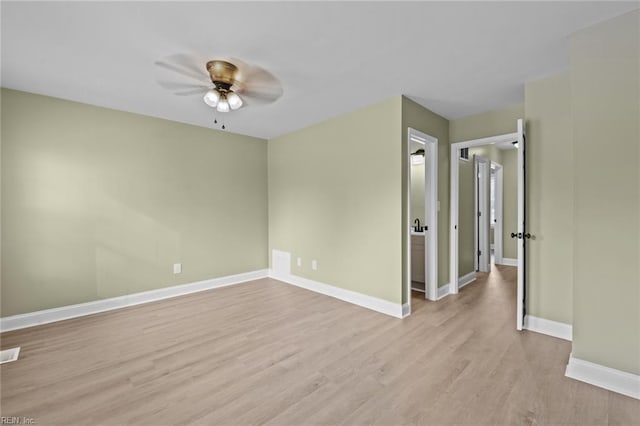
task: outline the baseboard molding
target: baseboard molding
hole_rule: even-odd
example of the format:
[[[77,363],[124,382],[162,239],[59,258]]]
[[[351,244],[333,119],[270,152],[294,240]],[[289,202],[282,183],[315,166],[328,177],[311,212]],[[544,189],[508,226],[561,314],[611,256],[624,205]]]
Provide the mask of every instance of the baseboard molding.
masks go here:
[[[570,341],[572,341],[572,325],[554,321],[529,315],[526,315],[524,319],[524,328],[531,331]]]
[[[496,264],[498,264],[508,266],[517,266],[518,259],[509,258],[505,258],[503,257],[501,262],[499,263],[496,262]]]
[[[217,278],[181,285],[167,287],[149,291],[83,303],[0,318],[0,332],[15,330],[64,320],[137,305],[194,293],[265,278],[269,276],[269,269],[255,271]]]
[[[461,277],[459,277],[458,282],[458,289],[460,289],[463,287],[476,280],[476,273],[477,272],[473,271]]]
[[[449,295],[450,293],[450,283],[445,284],[445,285],[438,287],[437,292],[437,300],[439,300]]]
[[[621,394],[640,400],[640,376],[590,362],[576,358],[575,359],[571,353],[564,376],[577,380]]]
[[[410,306],[408,303],[406,303],[402,305],[402,318],[405,318],[411,315],[411,311]]]
[[[372,310],[391,316],[398,318],[403,318],[409,309],[408,304],[406,308],[401,304],[392,302],[337,287],[290,274],[279,273],[272,270],[269,276],[274,279],[321,294],[325,295]]]

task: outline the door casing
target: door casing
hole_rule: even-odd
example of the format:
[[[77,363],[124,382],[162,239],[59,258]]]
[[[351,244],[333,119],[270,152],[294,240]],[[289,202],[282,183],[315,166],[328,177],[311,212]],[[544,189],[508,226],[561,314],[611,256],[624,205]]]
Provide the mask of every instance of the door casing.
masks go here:
[[[406,280],[404,289],[410,314],[411,306],[411,236],[410,232],[411,222],[410,212],[411,208],[411,175],[410,171],[411,163],[410,157],[412,137],[425,145],[425,225],[429,228],[425,233],[425,299],[437,301],[438,277],[438,144],[438,139],[412,128],[408,127],[406,141],[405,171],[406,179],[406,198],[404,224],[404,231],[407,236],[405,244],[405,260],[404,264]]]

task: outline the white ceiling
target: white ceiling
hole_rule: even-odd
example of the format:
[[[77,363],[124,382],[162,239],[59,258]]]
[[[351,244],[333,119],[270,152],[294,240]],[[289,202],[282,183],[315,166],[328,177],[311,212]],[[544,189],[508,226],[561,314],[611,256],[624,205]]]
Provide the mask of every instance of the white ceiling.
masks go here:
[[[579,29],[639,7],[637,2],[486,2],[454,3],[392,2],[318,3],[170,2],[105,3],[85,2],[45,3],[1,1],[2,70],[1,86],[213,128],[213,112],[198,96],[177,97],[155,82],[157,69],[153,62],[170,55],[187,53],[207,57],[229,56],[266,68],[281,81],[285,94],[273,105],[245,108],[229,114],[226,120],[229,131],[266,138],[280,135],[402,93],[433,111],[451,119],[523,102],[524,83],[568,68],[567,36]]]

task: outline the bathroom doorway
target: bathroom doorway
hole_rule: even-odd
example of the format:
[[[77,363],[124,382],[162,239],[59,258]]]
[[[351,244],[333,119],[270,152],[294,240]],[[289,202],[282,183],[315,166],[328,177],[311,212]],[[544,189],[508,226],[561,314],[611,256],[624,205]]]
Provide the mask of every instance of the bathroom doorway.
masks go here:
[[[438,156],[438,139],[408,127],[407,140],[407,157],[405,163],[407,167],[405,218],[406,245],[405,250],[405,299],[410,308],[412,291],[423,293],[425,298],[431,300],[437,300],[437,281],[438,273],[437,269],[438,259],[437,253],[438,229],[438,202],[437,198],[438,178],[437,162]]]

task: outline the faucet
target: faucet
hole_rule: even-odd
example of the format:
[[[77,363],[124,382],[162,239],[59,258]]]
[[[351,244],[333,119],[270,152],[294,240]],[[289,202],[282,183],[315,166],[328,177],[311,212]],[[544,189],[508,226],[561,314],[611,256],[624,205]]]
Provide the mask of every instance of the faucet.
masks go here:
[[[417,225],[413,228],[415,228],[415,232],[423,232],[423,228],[420,226],[420,222],[419,218],[416,218],[413,223]]]

